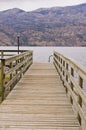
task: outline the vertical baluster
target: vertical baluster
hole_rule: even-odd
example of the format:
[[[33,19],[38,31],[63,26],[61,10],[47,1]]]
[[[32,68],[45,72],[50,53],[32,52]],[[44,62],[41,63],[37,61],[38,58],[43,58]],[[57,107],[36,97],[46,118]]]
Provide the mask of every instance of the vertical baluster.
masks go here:
[[[18,63],[18,60],[16,60],[16,67]],[[16,73],[17,75],[18,71],[16,68]]]
[[[83,88],[83,80],[79,75],[78,82],[80,87]],[[82,107],[82,99],[80,95],[78,95],[78,102],[81,107]]]
[[[5,59],[1,59],[1,96],[2,100],[1,98],[2,102],[4,99],[5,87]]]
[[[61,57],[61,59],[61,66],[63,61]],[[62,65],[61,67],[61,74],[62,72]]]
[[[63,61],[63,67],[65,67],[65,61]],[[65,73],[63,68],[63,76],[65,76]]]
[[[66,69],[68,73],[68,63],[66,63]],[[68,83],[68,74],[66,74],[66,80]]]
[[[12,73],[14,72],[11,72],[10,77],[10,81],[12,79],[13,75]],[[10,65],[10,69],[12,69],[13,65],[11,61]],[[12,86],[14,85],[10,86],[10,92],[12,90]]]
[[[23,64],[20,68],[20,78],[22,78],[23,66]],[[23,57],[21,58],[20,59],[20,63],[24,62],[23,61]]]
[[[79,76],[78,80],[79,84],[80,87],[83,88],[83,79]]]
[[[5,57],[4,56],[4,52],[5,51],[1,50],[1,58]]]
[[[83,88],[83,80],[79,75],[78,79],[78,83],[81,88]],[[82,99],[80,95],[78,93],[78,102],[80,106],[81,108],[82,106]],[[80,125],[82,124],[82,120],[78,112],[78,118]]]
[[[66,72],[66,82],[68,82],[68,74]],[[66,69],[68,73],[68,63],[66,63]],[[66,89],[66,94],[68,91],[68,90],[66,86],[65,85]]]
[[[71,66],[71,74],[74,78],[74,70]]]
[[[71,66],[71,74],[73,78],[74,76],[74,70]],[[72,91],[73,91],[73,88],[74,86],[72,82],[70,82],[70,86]],[[73,104],[73,100],[71,94],[70,97],[71,104]]]
[[[63,80],[63,85],[64,83],[65,72],[64,69],[65,65],[65,61],[63,59],[63,75],[62,73]]]

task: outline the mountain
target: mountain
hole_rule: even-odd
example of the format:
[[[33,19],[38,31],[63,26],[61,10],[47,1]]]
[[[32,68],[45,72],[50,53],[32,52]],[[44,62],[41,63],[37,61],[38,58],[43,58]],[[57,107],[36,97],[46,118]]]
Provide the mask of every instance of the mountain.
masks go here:
[[[17,45],[17,34],[20,34],[20,45],[28,45],[35,46],[33,45],[46,46],[86,46],[86,4],[80,4],[82,5],[63,7],[58,7],[46,8],[42,8],[29,12],[27,12],[23,10],[15,8],[0,12],[0,45]]]

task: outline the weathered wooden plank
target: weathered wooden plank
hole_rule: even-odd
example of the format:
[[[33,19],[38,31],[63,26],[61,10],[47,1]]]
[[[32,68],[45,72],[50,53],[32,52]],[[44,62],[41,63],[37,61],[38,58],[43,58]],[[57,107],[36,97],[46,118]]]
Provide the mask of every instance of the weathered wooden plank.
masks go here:
[[[81,126],[82,126],[82,130],[85,130],[86,126],[86,113],[85,114],[84,110],[86,111],[86,94],[83,88],[84,88],[84,84],[86,81],[86,68],[85,68],[82,66],[76,63],[71,59],[68,58],[61,54],[57,52],[55,52],[54,55],[54,64],[57,70],[58,71],[61,78],[66,89],[66,93],[68,94],[70,101],[72,105],[75,110],[77,117]],[[84,108],[83,106],[85,106],[85,110]]]
[[[75,116],[71,105],[68,99],[66,94],[65,89],[61,81],[59,76],[56,71],[53,64],[47,63],[34,63],[30,68],[25,74],[19,82],[3,102],[0,107],[0,130],[46,130],[81,130],[79,125],[78,121]]]
[[[26,51],[18,55],[15,55],[11,57],[5,58],[2,56],[1,60],[0,58],[1,62],[1,97],[2,99],[1,98],[2,102],[6,96],[8,92],[7,91],[9,88],[9,91],[12,90],[13,87],[19,80],[25,72],[30,66],[32,63],[32,52],[30,51]],[[8,69],[5,68],[8,67]],[[8,78],[8,80],[5,79]]]

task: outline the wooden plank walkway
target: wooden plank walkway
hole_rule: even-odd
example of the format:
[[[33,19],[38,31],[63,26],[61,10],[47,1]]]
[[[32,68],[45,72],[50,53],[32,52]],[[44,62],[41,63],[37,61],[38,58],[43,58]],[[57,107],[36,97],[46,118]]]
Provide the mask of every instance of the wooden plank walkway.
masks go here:
[[[76,118],[72,109],[72,107],[66,95],[65,90],[57,72],[53,64],[49,63],[34,63],[15,87],[8,96],[3,102],[0,106],[0,130],[48,130],[80,130],[79,124]]]

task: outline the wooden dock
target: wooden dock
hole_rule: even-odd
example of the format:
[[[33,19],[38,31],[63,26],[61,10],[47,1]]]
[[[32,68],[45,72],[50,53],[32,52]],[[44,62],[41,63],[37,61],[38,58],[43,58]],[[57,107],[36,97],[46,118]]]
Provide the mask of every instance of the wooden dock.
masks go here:
[[[68,98],[64,87],[59,75],[56,70],[54,65],[51,63],[33,63],[31,66],[27,71],[25,74],[17,84],[7,97],[6,100],[4,100],[0,106],[0,130],[48,130],[81,130],[80,127],[78,120],[76,117],[72,108],[72,106]]]

